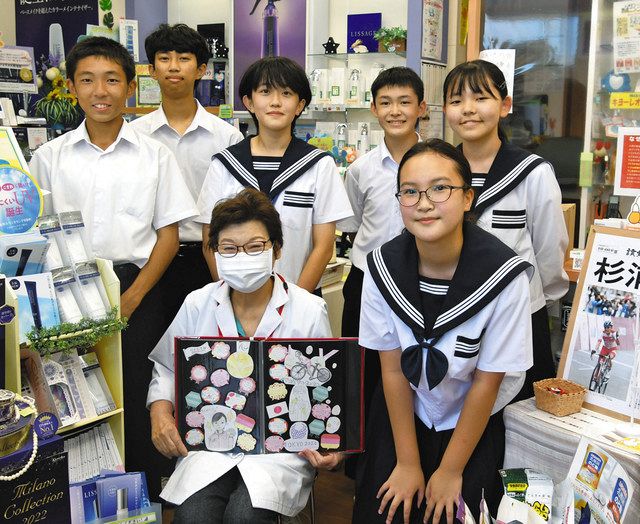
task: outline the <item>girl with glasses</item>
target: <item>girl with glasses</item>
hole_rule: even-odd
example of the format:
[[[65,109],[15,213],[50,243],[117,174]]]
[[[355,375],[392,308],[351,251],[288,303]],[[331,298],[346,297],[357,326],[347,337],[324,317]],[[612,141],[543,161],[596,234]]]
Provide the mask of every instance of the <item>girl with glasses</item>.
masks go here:
[[[464,219],[474,199],[469,165],[459,149],[436,139],[414,145],[399,164],[397,196],[405,231],[368,255],[363,288],[359,344],[380,354],[383,386],[374,395],[366,436],[365,452],[358,468],[353,523],[383,523],[454,522],[455,507],[460,492],[477,519],[482,488],[490,508],[495,515],[502,490],[498,472],[504,456],[503,407],[518,393],[532,359],[528,280],[532,266],[492,235]]]
[[[331,332],[325,302],[273,272],[273,265],[282,253],[283,235],[279,215],[266,195],[254,189],[245,189],[233,198],[219,202],[213,210],[207,245],[214,255],[221,280],[209,284],[187,296],[177,315],[149,357],[154,363],[153,378],[149,388],[147,404],[150,409],[153,444],[166,457],[179,457],[176,468],[161,495],[163,499],[177,505],[174,523],[219,523],[223,522],[276,523],[280,515],[294,516],[306,506],[315,475],[315,467],[334,468],[341,458],[339,453],[322,454],[307,449],[299,455],[287,453],[243,456],[207,451],[188,452],[176,429],[174,417],[174,338],[181,336],[201,336],[275,338],[316,338],[331,337]]]
[[[498,67],[488,61],[476,60],[458,65],[446,77],[443,89],[445,103],[444,108],[447,121],[462,140],[460,148],[470,164],[473,175],[471,183],[475,192],[472,210],[478,218],[478,225],[496,236],[534,266],[535,273],[530,283],[531,311],[534,352],[534,365],[527,373],[525,384],[517,399],[533,397],[533,382],[556,375],[550,340],[549,323],[546,306],[563,297],[569,289],[569,281],[563,267],[568,238],[561,208],[561,192],[552,166],[542,158],[507,142],[499,127],[500,119],[507,116],[512,105],[503,74]]]

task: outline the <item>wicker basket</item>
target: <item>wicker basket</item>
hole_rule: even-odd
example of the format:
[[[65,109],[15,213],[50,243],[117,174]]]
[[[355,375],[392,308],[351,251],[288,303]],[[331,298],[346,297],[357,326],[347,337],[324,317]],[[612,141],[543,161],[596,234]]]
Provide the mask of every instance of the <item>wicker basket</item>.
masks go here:
[[[563,416],[579,412],[585,398],[587,390],[583,386],[568,380],[557,378],[551,378],[535,382],[533,385],[536,403],[537,408],[553,414],[557,416]],[[547,390],[550,387],[558,388],[567,392],[563,394],[558,394]]]

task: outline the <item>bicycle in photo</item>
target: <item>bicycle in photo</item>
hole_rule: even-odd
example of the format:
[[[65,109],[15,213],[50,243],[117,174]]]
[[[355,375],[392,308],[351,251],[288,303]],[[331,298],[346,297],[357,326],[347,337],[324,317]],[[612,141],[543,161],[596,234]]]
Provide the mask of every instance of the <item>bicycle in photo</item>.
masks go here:
[[[589,385],[589,390],[595,392],[605,394],[609,380],[612,367],[612,355],[599,355],[597,363],[592,373]]]
[[[299,362],[291,368],[290,375],[293,380],[303,380],[308,374],[308,379],[311,380],[317,379],[320,383],[324,383],[330,380],[332,376],[331,372],[325,367],[318,363],[313,364],[310,362],[307,364]],[[299,355],[298,359],[302,360]]]

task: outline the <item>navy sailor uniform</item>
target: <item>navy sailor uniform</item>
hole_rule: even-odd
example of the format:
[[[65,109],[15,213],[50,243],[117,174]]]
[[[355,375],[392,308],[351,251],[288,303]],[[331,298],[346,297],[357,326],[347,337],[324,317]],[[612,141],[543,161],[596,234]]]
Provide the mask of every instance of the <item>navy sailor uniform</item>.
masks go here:
[[[418,276],[418,255],[414,236],[407,231],[370,253],[363,287],[360,344],[366,348],[380,351],[402,349],[402,369],[415,393],[414,406],[418,443],[425,480],[437,469],[457,422],[476,370],[505,373],[488,425],[463,474],[463,495],[469,507],[477,513],[481,486],[490,491],[487,498],[495,513],[501,489],[497,469],[501,467],[504,451],[504,429],[500,412],[520,390],[525,372],[532,364],[529,285],[533,267],[495,237],[473,224],[465,223],[463,227],[464,242],[455,274],[450,282],[434,281]],[[381,387],[372,400],[371,418],[367,422],[366,451],[358,468],[354,522],[384,522],[384,516],[378,516],[375,495],[396,465],[395,448]],[[420,523],[424,513],[424,507],[411,517]],[[402,522],[402,514],[399,509],[393,522]]]
[[[344,186],[331,156],[327,153],[293,137],[275,173],[269,191],[264,191],[271,199],[281,218],[284,241],[281,258],[275,263],[275,270],[291,282],[297,282],[312,248],[312,228],[314,224],[334,222],[351,216],[352,212]],[[252,187],[261,191],[261,182],[256,175],[250,143],[251,136],[242,141],[214,155],[198,200],[200,216],[195,220],[203,224],[209,224],[213,207],[221,199],[232,197],[246,187]]]
[[[488,174],[474,173],[472,179],[475,196],[472,210],[478,218],[478,225],[496,236],[532,265],[536,271],[530,282],[530,287],[534,356],[534,366],[528,371],[526,383],[517,399],[533,396],[532,382],[555,375],[555,366],[551,349],[547,311],[545,306],[563,297],[569,289],[569,281],[563,267],[568,238],[561,208],[561,193],[552,166],[541,157],[507,143],[502,143]]]

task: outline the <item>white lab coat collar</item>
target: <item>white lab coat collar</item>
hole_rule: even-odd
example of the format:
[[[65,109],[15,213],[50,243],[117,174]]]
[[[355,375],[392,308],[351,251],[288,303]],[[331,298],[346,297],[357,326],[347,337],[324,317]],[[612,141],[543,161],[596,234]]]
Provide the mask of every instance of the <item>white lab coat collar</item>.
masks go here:
[[[279,308],[283,307],[289,300],[288,292],[282,279],[277,275],[273,277],[274,285],[271,299],[266,308],[262,318],[256,330],[254,338],[266,338],[272,335],[282,322],[282,315],[278,312]],[[218,325],[217,328],[223,337],[239,337],[236,325],[235,317],[230,298],[230,287],[225,281],[218,281],[218,286],[213,293],[213,297],[216,302],[216,306],[215,317]]]

